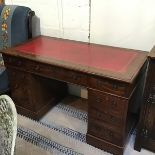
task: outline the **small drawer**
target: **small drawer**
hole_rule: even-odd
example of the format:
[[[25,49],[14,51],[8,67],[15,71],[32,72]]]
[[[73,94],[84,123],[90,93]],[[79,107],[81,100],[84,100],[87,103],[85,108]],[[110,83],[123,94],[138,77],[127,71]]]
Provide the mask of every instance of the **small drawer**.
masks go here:
[[[38,74],[44,76],[46,76],[52,78],[57,78],[62,76],[61,70],[58,70],[56,67],[48,66],[48,64],[44,64],[42,63],[29,60],[24,60],[25,64],[24,70],[25,70],[32,73]]]
[[[102,92],[89,89],[88,92],[88,101],[91,108],[93,108],[97,109],[102,112],[107,113],[108,115],[112,114],[110,115],[117,116],[119,118],[123,118],[125,113],[126,111],[127,113],[128,104],[128,100],[123,98],[119,97],[109,94]]]
[[[90,121],[89,119],[88,126],[88,134],[92,135],[96,137],[100,138],[115,144],[118,145],[124,144],[123,143],[123,134],[122,130],[117,130],[114,128],[109,127],[108,125],[104,125],[104,124],[92,119]]]
[[[4,55],[4,62],[7,67],[7,65],[17,67],[22,67],[23,65],[23,61],[19,58],[11,56],[7,56],[6,58]]]
[[[95,89],[103,91],[114,94],[122,96],[127,96],[131,93],[129,92],[127,92],[129,86],[126,84],[125,83],[114,80],[106,79],[107,78],[93,77],[95,76],[92,77],[89,79],[90,87]]]
[[[63,76],[65,81],[70,82],[74,84],[78,84],[83,86],[87,86],[88,84],[87,75],[83,73],[77,72],[78,71],[75,72],[70,70],[66,70],[65,72],[64,70],[64,76]]]
[[[116,116],[111,114],[109,114],[105,111],[102,110],[102,111],[97,108],[94,108],[90,106],[89,109],[88,115],[88,119],[93,119],[99,121],[100,123],[104,123],[102,122],[109,124],[115,128],[117,129],[121,128],[124,124],[123,119],[123,117]]]
[[[72,83],[77,84],[84,86],[85,86],[89,85],[86,83],[88,83],[87,76],[86,74],[80,72],[74,71],[67,69],[61,67],[55,66],[50,65],[37,62],[33,61],[28,61],[26,59],[24,64],[27,64],[24,67],[25,70],[28,71],[45,76],[59,80]]]

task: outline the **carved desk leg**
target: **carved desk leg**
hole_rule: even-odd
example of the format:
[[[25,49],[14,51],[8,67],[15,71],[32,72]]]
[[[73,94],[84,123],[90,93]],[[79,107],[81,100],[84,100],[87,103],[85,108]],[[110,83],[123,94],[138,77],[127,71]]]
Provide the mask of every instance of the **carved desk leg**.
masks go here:
[[[19,113],[25,115],[34,119],[38,119],[42,116],[52,107],[59,101],[63,98],[64,98],[68,91],[67,90],[67,84],[62,82],[45,78],[24,71],[16,70],[18,69],[7,68],[8,73],[10,82],[11,90],[11,95],[16,105],[17,111]]]

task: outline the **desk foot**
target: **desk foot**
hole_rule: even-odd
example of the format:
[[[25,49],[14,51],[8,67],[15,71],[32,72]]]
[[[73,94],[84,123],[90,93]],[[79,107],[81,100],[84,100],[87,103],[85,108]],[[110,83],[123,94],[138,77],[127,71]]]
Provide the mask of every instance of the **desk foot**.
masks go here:
[[[22,71],[19,71],[15,69],[9,69],[8,71],[10,79],[11,87],[11,96],[14,101],[17,108],[17,112],[20,114],[30,117],[30,118],[38,120],[39,119],[60,101],[68,94],[68,88],[66,83],[62,82],[52,79],[50,79],[33,74]],[[14,75],[19,75],[17,76]]]
[[[101,139],[89,134],[87,134],[86,137],[86,142],[91,145],[100,149],[105,150],[110,153],[117,155],[123,155],[124,148],[113,144],[109,142],[105,141],[102,139]]]

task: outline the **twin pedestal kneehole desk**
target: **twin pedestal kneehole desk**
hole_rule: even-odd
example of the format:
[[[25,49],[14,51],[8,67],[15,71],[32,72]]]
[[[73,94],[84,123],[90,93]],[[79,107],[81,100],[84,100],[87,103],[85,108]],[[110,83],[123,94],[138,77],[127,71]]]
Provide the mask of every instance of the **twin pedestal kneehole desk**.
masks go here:
[[[135,114],[139,108],[139,105],[142,94],[141,90],[144,74],[147,55],[145,52],[120,48],[85,43],[61,39],[40,36],[27,42],[15,47],[6,49],[2,51],[3,57],[10,81],[11,95],[16,104],[17,112],[35,119],[38,119],[45,114],[48,110],[59,102],[63,98],[67,95],[67,83],[77,84],[88,89],[88,129],[86,137],[87,143],[99,148],[115,154],[122,154],[131,132],[135,126]]]

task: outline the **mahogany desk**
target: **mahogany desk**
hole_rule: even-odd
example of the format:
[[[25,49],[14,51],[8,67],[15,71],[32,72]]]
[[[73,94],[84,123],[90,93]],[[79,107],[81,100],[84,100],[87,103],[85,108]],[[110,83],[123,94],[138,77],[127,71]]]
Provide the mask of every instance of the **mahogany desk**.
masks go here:
[[[134,122],[132,111],[133,107],[138,104],[138,95],[141,95],[137,90],[140,84],[141,78],[143,74],[141,70],[145,69],[146,53],[133,50],[84,43],[73,41],[40,36],[16,47],[1,51],[3,55],[4,60],[8,73],[11,84],[12,97],[15,101],[18,112],[37,119],[48,111],[51,106],[53,106],[67,94],[67,87],[66,82],[83,86],[88,89],[88,120],[87,143],[95,146],[115,154],[122,154],[128,137],[133,126]]]

